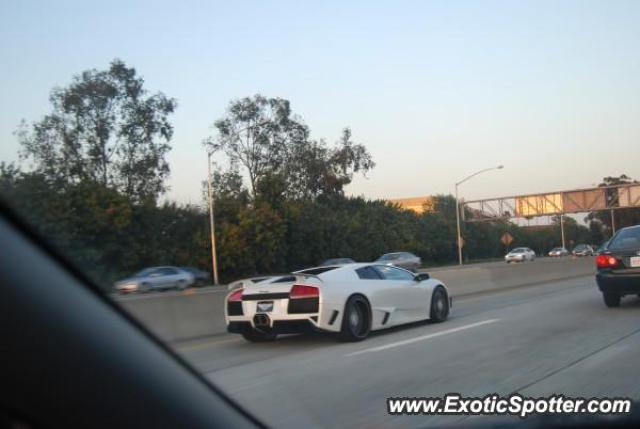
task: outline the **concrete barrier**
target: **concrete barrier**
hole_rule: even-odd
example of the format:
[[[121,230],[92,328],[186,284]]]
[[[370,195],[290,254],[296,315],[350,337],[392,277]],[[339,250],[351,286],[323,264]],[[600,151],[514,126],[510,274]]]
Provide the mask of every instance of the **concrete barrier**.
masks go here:
[[[227,291],[225,287],[212,287],[199,290],[188,290],[184,292],[170,292],[117,298],[125,308],[161,338],[172,342],[225,333],[227,328],[224,322],[224,301]],[[430,273],[432,277],[442,280],[446,284],[454,298],[572,278],[589,275],[595,272],[593,258],[574,258],[569,257],[554,259],[548,258],[538,259],[533,262],[510,264],[498,262],[471,265],[460,267],[447,267],[422,270]]]
[[[224,298],[228,292],[225,287],[212,287],[202,291],[189,290],[182,292],[170,293],[157,293],[152,295],[118,299],[123,307],[165,341],[177,341],[219,334],[226,332],[226,325],[224,321]]]
[[[451,291],[452,296],[457,297],[470,295],[560,280],[595,274],[595,266],[592,257],[577,258],[568,257],[564,258],[540,258],[532,262],[508,264],[504,262],[496,262],[459,267],[441,268],[426,270],[433,277],[443,281]]]

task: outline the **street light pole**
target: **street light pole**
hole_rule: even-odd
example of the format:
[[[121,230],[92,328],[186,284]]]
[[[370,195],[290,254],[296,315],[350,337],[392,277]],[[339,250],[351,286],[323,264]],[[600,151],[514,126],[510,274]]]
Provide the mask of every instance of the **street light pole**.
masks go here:
[[[616,230],[615,222],[614,211],[612,208],[610,211],[611,217],[611,221],[612,235],[615,234]]]
[[[208,186],[208,205],[209,209],[210,231],[211,246],[212,256],[212,266],[213,272],[214,286],[219,284],[218,278],[217,261],[216,249],[214,216],[213,207],[212,173],[211,168],[211,152],[207,152],[208,168],[208,178],[207,182]]]
[[[211,167],[211,160],[212,152],[210,147],[207,153],[208,165],[208,200],[210,224],[212,259],[212,265],[214,281],[215,286],[219,284],[218,277],[217,262],[214,219],[213,204],[212,176]],[[270,122],[266,120],[259,123],[253,124],[234,132],[234,138],[237,138],[239,134],[245,131],[249,132],[252,127],[258,127]]]
[[[566,249],[565,242],[564,223],[564,215],[562,214],[560,214],[560,219],[561,235],[562,245],[563,249]]]
[[[458,259],[459,265],[463,265],[462,252],[462,241],[460,223],[460,213],[458,191],[458,186],[468,180],[482,173],[494,170],[502,169],[504,165],[497,165],[499,166],[483,169],[474,173],[455,183],[455,190],[456,212],[457,237]]]
[[[462,245],[461,238],[460,217],[459,208],[458,187],[459,183],[455,183],[455,193],[456,211],[456,215],[457,237],[457,241],[458,257],[459,265],[463,265],[462,258]]]

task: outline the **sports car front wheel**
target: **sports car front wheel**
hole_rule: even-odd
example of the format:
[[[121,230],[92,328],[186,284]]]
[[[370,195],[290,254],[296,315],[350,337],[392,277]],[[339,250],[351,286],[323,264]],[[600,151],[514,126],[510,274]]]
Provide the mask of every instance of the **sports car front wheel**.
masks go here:
[[[357,295],[349,298],[346,304],[342,321],[342,326],[338,338],[343,341],[355,342],[363,340],[369,335],[370,329],[370,314],[368,302],[362,297]]]

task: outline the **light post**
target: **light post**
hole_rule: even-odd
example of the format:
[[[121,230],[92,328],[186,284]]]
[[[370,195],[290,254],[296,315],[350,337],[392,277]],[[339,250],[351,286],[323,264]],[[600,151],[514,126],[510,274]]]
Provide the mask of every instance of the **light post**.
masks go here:
[[[612,235],[615,234],[616,230],[615,222],[614,211],[612,208],[610,211],[611,217],[611,221]]]
[[[217,261],[216,249],[214,216],[213,207],[212,173],[211,168],[211,153],[209,150],[207,154],[208,166],[208,181],[207,179],[209,217],[210,223],[210,233],[212,256],[212,266],[213,272],[214,286],[219,284],[218,278]]]
[[[207,151],[208,167],[208,200],[210,224],[212,257],[212,263],[214,282],[215,286],[219,284],[218,278],[217,261],[215,235],[214,215],[213,208],[214,203],[213,200],[211,163],[212,150],[210,146]],[[269,120],[263,120],[261,122],[249,125],[241,129],[231,132],[229,138],[238,139],[241,133],[246,132],[248,142],[251,128],[259,127],[269,123]],[[205,141],[205,145],[207,145],[207,141]]]
[[[503,165],[497,165],[499,166],[487,168],[476,172],[455,183],[455,190],[456,212],[457,235],[457,239],[458,255],[459,265],[463,265],[462,254],[462,241],[460,223],[460,214],[458,192],[458,186],[468,180],[482,173],[503,168]]]

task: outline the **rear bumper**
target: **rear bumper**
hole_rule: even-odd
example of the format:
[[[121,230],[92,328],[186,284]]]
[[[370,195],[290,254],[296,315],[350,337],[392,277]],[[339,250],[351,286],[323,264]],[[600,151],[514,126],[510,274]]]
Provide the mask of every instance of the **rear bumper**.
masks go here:
[[[285,333],[307,332],[310,325],[315,330],[326,332],[339,332],[342,322],[341,318],[344,302],[330,302],[315,298],[300,298],[291,300],[287,297],[277,297],[272,294],[264,297],[257,294],[251,294],[244,296],[242,301],[227,302],[225,306],[225,322],[228,326],[227,331],[233,333],[244,332],[249,325],[252,329]],[[265,304],[272,301],[273,306],[270,312],[265,308],[258,308],[259,304]]]
[[[615,274],[604,272],[598,272],[596,275],[596,280],[599,289],[603,292],[613,292],[621,295],[640,294],[640,274],[635,273],[633,274]]]
[[[256,326],[256,328],[267,332],[272,332],[278,334],[292,334],[314,332],[321,331],[307,319],[295,320],[274,320],[271,326],[264,326],[260,327]],[[250,331],[254,329],[250,321],[237,321],[235,322],[229,322],[227,326],[227,331],[230,333],[234,333],[239,334]]]

